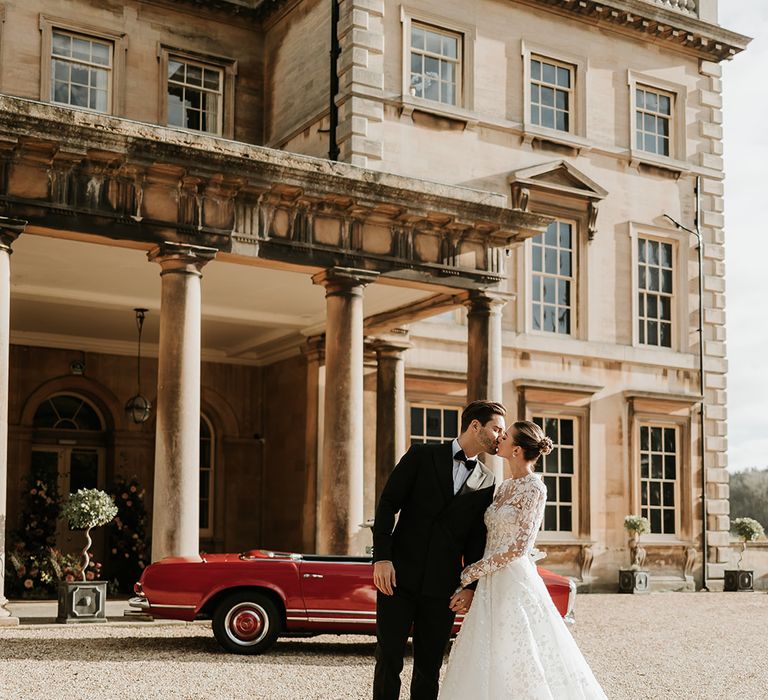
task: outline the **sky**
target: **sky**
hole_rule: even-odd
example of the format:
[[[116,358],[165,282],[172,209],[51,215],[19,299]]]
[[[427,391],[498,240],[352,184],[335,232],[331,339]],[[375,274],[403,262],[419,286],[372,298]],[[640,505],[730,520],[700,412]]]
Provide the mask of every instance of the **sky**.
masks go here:
[[[754,37],[747,50],[723,65],[725,188],[726,291],[728,378],[728,445],[729,469],[736,471],[751,467],[768,467],[768,244],[768,223],[762,217],[761,205],[768,200],[768,83],[765,72],[768,62],[768,0],[719,0],[719,22],[722,27]]]

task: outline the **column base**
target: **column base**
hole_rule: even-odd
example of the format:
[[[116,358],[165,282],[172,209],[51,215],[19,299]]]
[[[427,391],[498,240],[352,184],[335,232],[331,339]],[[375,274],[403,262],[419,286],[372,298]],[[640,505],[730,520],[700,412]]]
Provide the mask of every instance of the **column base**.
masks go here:
[[[6,607],[8,601],[5,597],[0,597],[0,627],[11,627],[18,626],[20,623],[20,619],[12,615]]]

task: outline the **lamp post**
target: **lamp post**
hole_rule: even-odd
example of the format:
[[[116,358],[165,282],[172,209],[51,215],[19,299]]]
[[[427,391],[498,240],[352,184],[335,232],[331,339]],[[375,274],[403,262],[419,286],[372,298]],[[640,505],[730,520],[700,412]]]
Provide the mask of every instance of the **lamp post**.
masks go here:
[[[695,210],[694,229],[690,229],[666,214],[663,215],[677,228],[693,235],[697,241],[698,281],[698,327],[699,349],[699,394],[701,398],[699,406],[700,432],[701,491],[702,525],[702,583],[700,588],[704,591],[708,591],[707,578],[708,544],[707,529],[708,525],[707,520],[706,466],[705,455],[706,451],[705,440],[705,377],[704,354],[704,310],[703,299],[704,295],[703,268],[703,240],[700,228],[700,193],[701,179],[699,175],[695,177]]]

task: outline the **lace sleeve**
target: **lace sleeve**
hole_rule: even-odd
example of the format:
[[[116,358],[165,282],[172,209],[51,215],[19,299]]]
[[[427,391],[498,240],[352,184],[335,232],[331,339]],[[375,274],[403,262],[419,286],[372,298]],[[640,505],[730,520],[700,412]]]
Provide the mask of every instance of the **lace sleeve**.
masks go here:
[[[518,508],[520,512],[516,537],[507,550],[495,554],[479,561],[464,569],[461,575],[461,586],[465,587],[472,582],[505,566],[514,560],[526,555],[531,550],[543,518],[546,501],[546,490],[542,482],[538,479],[525,484],[521,490],[513,489],[499,493],[495,507],[509,505]]]

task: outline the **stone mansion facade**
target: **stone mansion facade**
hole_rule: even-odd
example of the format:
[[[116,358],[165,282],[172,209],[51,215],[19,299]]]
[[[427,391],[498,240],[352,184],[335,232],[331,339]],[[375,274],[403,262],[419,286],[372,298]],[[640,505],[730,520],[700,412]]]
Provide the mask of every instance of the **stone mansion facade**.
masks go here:
[[[595,590],[612,590],[628,557],[623,517],[638,512],[650,518],[646,561],[659,588],[694,588],[706,576],[715,587],[729,558],[726,396],[721,65],[750,41],[717,24],[717,0],[232,0],[1,0],[0,19],[0,538],[18,522],[21,493],[34,470],[48,470],[64,494],[81,486],[106,487],[117,475],[136,476],[146,486],[154,556],[260,548],[342,553],[365,551],[377,490],[409,443],[453,438],[463,403],[481,396],[505,402],[509,419],[540,421],[556,446],[543,465],[549,498],[538,548],[548,551],[547,565]],[[152,405],[148,421],[136,423],[123,407],[137,391],[135,307],[147,309],[139,386]],[[666,218],[701,233],[704,379],[700,392],[698,239]],[[500,478],[504,465],[488,458]]]

